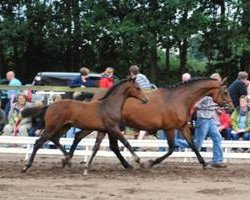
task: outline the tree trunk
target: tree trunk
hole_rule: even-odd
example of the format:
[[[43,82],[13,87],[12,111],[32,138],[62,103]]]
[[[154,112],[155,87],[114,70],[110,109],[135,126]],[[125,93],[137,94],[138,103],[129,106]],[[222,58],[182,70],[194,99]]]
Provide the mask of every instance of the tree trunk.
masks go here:
[[[179,51],[180,51],[179,53],[180,59],[179,74],[180,76],[184,73],[186,69],[187,59],[187,54],[188,42],[186,38],[184,39],[180,42],[179,43]]]

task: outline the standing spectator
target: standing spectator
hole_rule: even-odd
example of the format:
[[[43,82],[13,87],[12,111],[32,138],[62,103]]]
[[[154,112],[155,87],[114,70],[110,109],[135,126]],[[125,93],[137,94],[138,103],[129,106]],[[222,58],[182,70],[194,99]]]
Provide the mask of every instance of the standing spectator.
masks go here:
[[[247,96],[242,95],[239,100],[240,104],[240,106],[235,109],[231,116],[232,124],[232,129],[233,127],[232,134],[232,139],[234,140],[238,140],[241,136],[243,139],[244,140],[249,140],[250,138],[249,132],[250,130],[250,114],[248,106],[247,97]]]
[[[10,109],[10,108],[17,96],[19,92],[18,90],[8,90],[7,95],[8,93],[8,101],[5,108],[5,113],[6,119],[9,113]],[[6,73],[6,78],[8,82],[9,80],[9,86],[20,86],[22,85],[21,81],[15,78],[15,73],[12,71],[10,71]]]
[[[221,145],[222,137],[216,124],[214,119],[215,115],[215,110],[216,110],[214,101],[213,101],[212,97],[208,96],[204,96],[197,104],[197,118],[195,132],[195,138],[194,140],[197,147],[197,148],[201,148],[204,141],[207,136],[208,136],[212,139],[213,145],[213,156],[212,161],[210,165],[212,167],[219,168],[223,168],[227,167],[223,162],[223,154]],[[185,148],[189,147],[188,143],[184,140],[180,139],[176,139],[178,140],[175,140],[175,146],[178,147]],[[217,73],[211,75],[211,78],[217,79],[217,80],[221,81],[221,76]]]
[[[136,65],[132,65],[129,70],[131,77],[135,77],[136,75],[136,81],[141,88],[144,89],[150,89],[154,88],[154,85],[150,83],[150,82],[147,77],[143,74],[141,74],[138,66]]]
[[[147,77],[143,74],[141,74],[138,66],[137,65],[134,65],[130,66],[129,70],[131,77],[136,77],[136,80],[135,80],[138,85],[143,89],[152,89],[157,87],[152,84],[151,84]],[[143,139],[146,134],[146,131],[141,130],[140,132],[139,130],[139,135],[137,134],[135,135],[138,135],[138,139]]]
[[[28,136],[28,129],[30,128],[31,124],[31,122],[29,118],[27,118],[21,119],[21,110],[24,108],[31,107],[31,103],[27,102],[27,98],[24,94],[20,93],[19,93],[17,97],[17,102],[12,105],[11,108],[9,115],[9,123],[4,127],[3,132],[4,135],[11,135],[15,136],[17,135],[24,136]]]
[[[88,68],[82,67],[81,69],[80,67],[79,73],[80,71],[80,75],[74,79],[69,82],[69,86],[72,87],[94,87],[95,85],[94,81],[90,79],[89,78],[89,74],[90,70]]]
[[[80,75],[74,79],[69,82],[69,86],[72,87],[96,87],[96,83],[92,80],[89,78],[89,74],[90,70],[87,68],[83,67],[78,71],[80,71]],[[80,100],[91,99],[93,97],[93,93],[87,92],[76,92],[73,94],[73,98],[76,99]]]
[[[248,77],[248,73],[244,71],[240,71],[238,74],[238,79],[233,82],[229,87],[229,93],[233,102],[234,106],[237,107],[239,106],[239,98],[243,95],[247,95],[247,88],[249,84]]]
[[[188,73],[184,73],[182,76],[182,82],[185,82],[190,80],[191,79],[191,75]]]
[[[71,87],[95,87],[95,82],[90,79],[89,78],[89,74],[90,70],[88,68],[82,67],[80,70],[80,76],[70,82],[69,85]],[[67,131],[66,136],[68,138],[74,138],[75,133],[81,130],[82,129],[74,128],[76,127],[72,127]],[[75,92],[74,96],[73,94],[74,98],[77,98],[77,96],[83,96],[83,99],[87,98],[88,100],[89,96],[91,99],[93,95],[92,93],[85,92],[81,94],[76,94]],[[65,147],[68,149],[71,147],[67,146]]]
[[[230,128],[231,122],[231,118],[229,114],[228,115],[227,111],[221,108],[218,108],[216,111],[217,117],[216,115],[218,121],[217,125],[220,132],[222,136],[225,140],[231,140],[231,126]]]
[[[114,84],[114,69],[110,67],[109,67],[107,68],[106,68],[105,72],[101,75],[101,79],[99,81],[99,87],[102,88],[109,88],[113,86]]]
[[[0,136],[1,134],[5,124],[5,113],[1,107],[1,100],[0,103]]]

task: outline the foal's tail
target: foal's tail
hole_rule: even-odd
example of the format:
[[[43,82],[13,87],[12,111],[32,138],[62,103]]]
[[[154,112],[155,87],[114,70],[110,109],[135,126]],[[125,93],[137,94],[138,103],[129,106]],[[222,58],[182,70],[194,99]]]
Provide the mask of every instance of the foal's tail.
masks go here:
[[[44,119],[45,114],[48,107],[49,106],[41,106],[43,107],[38,107],[26,108],[21,111],[21,115],[23,119],[24,118],[29,117],[33,119],[36,118],[42,118]]]

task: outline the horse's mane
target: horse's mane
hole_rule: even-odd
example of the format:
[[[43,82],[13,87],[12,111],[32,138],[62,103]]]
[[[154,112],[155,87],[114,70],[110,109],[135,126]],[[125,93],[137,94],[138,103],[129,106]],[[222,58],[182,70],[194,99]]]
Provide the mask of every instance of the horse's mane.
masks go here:
[[[121,85],[127,82],[128,80],[129,82],[129,79],[126,79],[122,80],[118,83],[114,85],[106,92],[104,96],[97,100],[103,100],[110,96],[113,91]]]
[[[190,80],[182,82],[179,82],[171,85],[167,85],[166,88],[171,88],[169,89],[176,88],[181,86],[185,86],[190,84],[195,83],[199,81],[206,80],[217,80],[217,79],[206,77],[193,77],[195,78],[191,78]]]

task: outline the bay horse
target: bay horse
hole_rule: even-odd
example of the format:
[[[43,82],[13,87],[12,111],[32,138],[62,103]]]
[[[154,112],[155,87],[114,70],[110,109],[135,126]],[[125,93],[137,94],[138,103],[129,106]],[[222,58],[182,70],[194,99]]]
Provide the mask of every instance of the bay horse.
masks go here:
[[[72,100],[62,100],[58,102],[52,104],[48,107],[39,108],[41,112],[45,110],[45,128],[40,138],[36,140],[31,156],[28,162],[22,170],[22,172],[26,172],[31,166],[33,162],[35,155],[37,151],[46,141],[50,140],[63,152],[64,156],[67,156],[67,152],[65,150],[59,142],[59,139],[64,132],[71,126],[77,127],[86,130],[96,130],[104,132],[111,134],[120,141],[130,151],[134,158],[135,162],[139,163],[139,158],[134,152],[131,146],[125,138],[121,132],[118,125],[121,119],[121,111],[125,101],[129,97],[133,97],[139,99],[143,103],[147,103],[148,99],[144,95],[138,84],[135,83],[135,79],[128,79],[124,80],[110,88],[107,92],[102,98],[97,101],[88,102],[84,102]],[[29,108],[29,112],[36,112],[39,110],[36,108]],[[25,113],[25,109],[23,112]]]
[[[150,99],[149,103],[144,105],[140,104],[132,98],[128,98],[125,103],[122,112],[122,120],[127,126],[141,130],[145,130],[154,133],[161,129],[168,131],[166,135],[169,147],[168,152],[164,155],[152,161],[152,160],[141,166],[146,167],[150,167],[161,162],[173,153],[174,149],[174,130],[179,129],[196,155],[198,160],[203,166],[205,168],[207,164],[203,159],[193,141],[188,123],[190,116],[190,111],[198,100],[205,96],[211,96],[216,104],[221,105],[225,103],[229,105],[229,109],[233,109],[233,105],[226,86],[225,84],[226,78],[221,81],[209,78],[196,78],[184,83],[182,83],[165,88],[161,88],[145,95]],[[109,134],[110,148],[117,156],[125,168],[131,168],[131,167],[121,154],[118,147],[118,140]],[[66,157],[63,161],[64,166],[69,163],[73,155],[74,151],[81,139],[88,135],[91,131],[82,130],[81,133],[75,135],[74,141],[69,153],[70,157]],[[98,133],[93,151],[91,156],[85,167],[85,174],[86,174],[94,157],[97,152],[106,133],[104,132],[98,132]]]

